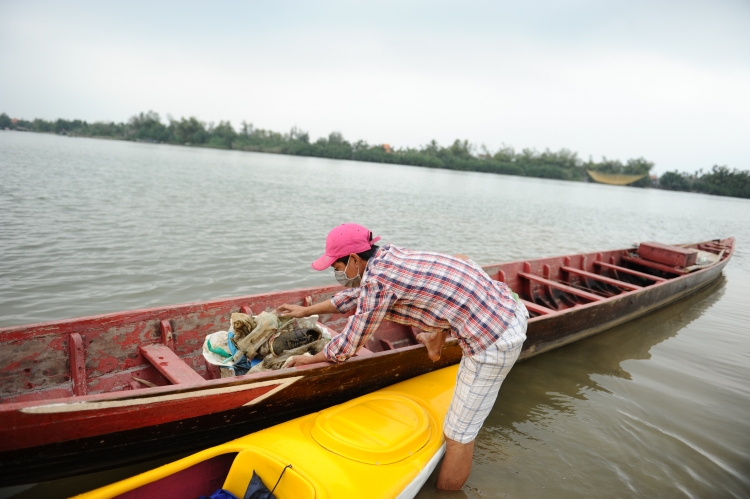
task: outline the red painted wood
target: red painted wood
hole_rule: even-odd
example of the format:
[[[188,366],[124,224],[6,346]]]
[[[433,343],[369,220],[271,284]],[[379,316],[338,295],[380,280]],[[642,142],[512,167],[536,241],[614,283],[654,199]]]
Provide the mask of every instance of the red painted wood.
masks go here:
[[[209,317],[213,319],[219,316],[224,317],[227,325],[232,311],[247,303],[259,310],[264,310],[268,307],[275,308],[284,303],[301,303],[304,296],[312,295],[315,303],[331,296],[343,288],[337,285],[277,292],[210,301],[190,303],[147,309],[143,309],[71,319],[0,328],[0,343],[18,340],[26,341],[33,337],[54,334],[68,334],[72,332],[84,333],[91,332],[98,334],[111,328],[127,324],[148,329],[148,337],[153,340],[153,332],[159,333],[158,329],[159,317],[189,318],[193,319]],[[321,318],[321,322],[328,323],[327,318]],[[216,325],[212,323],[212,328]]]
[[[637,252],[640,258],[673,267],[687,267],[695,264],[697,257],[697,250],[692,248],[686,248],[654,242],[645,242],[640,244]]]
[[[528,273],[519,273],[520,276],[531,281],[535,281],[543,285],[558,289],[577,296],[581,297],[590,301],[600,301],[604,299],[599,296],[559,283]]]
[[[658,283],[667,281],[667,279],[640,272],[627,268],[615,265],[597,261],[595,265],[605,268],[614,270],[620,272],[635,276],[640,277],[654,281]]]
[[[380,352],[393,349],[395,345],[399,345],[395,348],[418,344],[413,334],[410,326],[387,321],[383,321],[377,330],[368,340],[365,345],[371,352]]]
[[[671,274],[676,275],[682,275],[688,273],[678,268],[665,265],[640,258],[636,257],[632,257],[627,255],[623,255],[622,258],[623,261],[639,265]]]
[[[75,396],[75,394],[72,390],[72,384],[69,382],[67,387],[53,387],[43,390],[38,390],[22,393],[4,398],[0,404],[0,415],[2,414],[2,410],[9,404],[25,402],[34,405],[38,404],[39,402],[57,399],[65,399]]]
[[[126,388],[135,377],[148,381],[158,386],[172,386],[171,382],[165,377],[139,353],[136,348],[139,358],[143,359],[144,364],[137,367],[121,371],[114,371],[102,376],[88,380],[88,391],[89,395],[102,396],[111,396],[115,393]]]
[[[175,348],[173,338],[173,332],[171,324],[168,320],[160,320],[160,329],[162,344],[166,345],[169,349],[174,350]]]
[[[159,344],[148,345],[140,346],[140,351],[146,359],[147,359],[168,379],[175,384],[199,384],[205,382],[205,379],[189,366],[172,351],[166,346]]]
[[[726,249],[726,245],[721,243],[715,242],[709,242],[707,243],[698,244],[697,247],[698,249],[706,251],[713,252],[716,254],[720,253],[722,250]]]
[[[69,351],[71,375],[73,386],[73,393],[78,396],[87,395],[86,374],[84,359],[84,350],[83,341],[80,334],[72,332],[69,336]]]
[[[528,310],[541,315],[544,315],[556,313],[556,311],[539,305],[528,301],[521,298],[522,303],[525,305]]]
[[[643,287],[613,279],[603,276],[567,266],[563,266],[562,269],[567,272],[583,276],[591,279],[600,281],[629,290],[639,290]]]
[[[203,358],[204,366],[206,374],[207,379],[211,380],[215,379],[219,379],[221,376],[219,367],[209,363],[205,358]]]
[[[397,340],[389,339],[382,339],[381,342],[383,346],[383,350],[395,350],[407,346],[415,345],[415,341],[410,338],[402,338]]]
[[[175,400],[159,400],[154,397],[137,396],[139,403],[133,406],[93,408],[88,409],[83,405],[74,405],[71,412],[34,413],[22,412],[17,404],[12,404],[9,411],[0,413],[0,451],[11,449],[22,449],[63,440],[71,440],[132,429],[142,428],[175,421],[179,421],[204,415],[209,411],[218,413],[239,408],[275,388],[279,384],[270,384],[266,386],[250,388],[246,390],[233,392],[223,392],[202,396],[198,393],[193,397]],[[145,388],[133,391],[119,392],[131,399],[135,396],[156,390]]]

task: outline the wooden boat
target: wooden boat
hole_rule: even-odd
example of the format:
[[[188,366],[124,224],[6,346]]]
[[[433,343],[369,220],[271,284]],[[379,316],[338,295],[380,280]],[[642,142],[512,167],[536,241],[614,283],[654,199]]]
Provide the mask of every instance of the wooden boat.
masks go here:
[[[437,465],[445,450],[443,423],[455,386],[457,365],[410,379],[322,411],[295,419],[203,451],[141,474],[80,495],[76,499],[95,499],[151,497],[187,497],[208,496],[220,488],[242,498],[255,471],[269,490],[279,483],[273,494],[279,499],[291,498],[298,499],[355,498],[410,499],[417,494]]]
[[[325,408],[409,378],[457,363],[462,353],[456,342],[448,341],[438,362],[431,363],[410,326],[384,321],[357,356],[340,365],[324,364],[225,378],[204,361],[201,352],[205,335],[228,327],[231,312],[272,310],[284,303],[312,303],[328,298],[342,288],[328,286],[132,311],[0,329],[0,483],[9,485],[47,480],[203,448]],[[484,266],[489,275],[506,283],[523,299],[531,315],[521,360],[613,327],[677,300],[715,281],[733,254],[734,238],[660,249],[653,245]],[[345,326],[347,315],[336,314],[319,318],[334,335]],[[677,261],[688,254],[701,259],[694,264]]]

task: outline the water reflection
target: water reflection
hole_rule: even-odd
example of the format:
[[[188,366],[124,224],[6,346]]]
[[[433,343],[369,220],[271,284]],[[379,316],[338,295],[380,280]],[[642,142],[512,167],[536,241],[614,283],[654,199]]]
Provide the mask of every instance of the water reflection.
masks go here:
[[[722,275],[717,281],[679,302],[590,338],[559,349],[552,355],[542,355],[534,357],[515,366],[502,389],[502,398],[508,402],[502,406],[502,419],[496,419],[499,415],[497,411],[493,413],[485,426],[508,426],[518,422],[537,419],[539,413],[546,413],[550,411],[565,412],[571,410],[569,399],[585,400],[590,391],[606,390],[593,379],[594,375],[611,376],[629,380],[631,376],[621,365],[628,359],[649,360],[652,347],[674,336],[683,328],[701,316],[722,297],[727,279]]]

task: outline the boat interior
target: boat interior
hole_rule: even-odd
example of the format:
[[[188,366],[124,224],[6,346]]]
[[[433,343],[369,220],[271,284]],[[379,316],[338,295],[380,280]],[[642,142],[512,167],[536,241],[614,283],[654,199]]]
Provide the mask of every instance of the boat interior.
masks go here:
[[[196,385],[220,383],[221,373],[217,367],[207,363],[201,354],[203,341],[207,334],[228,328],[231,312],[249,313],[272,310],[284,303],[312,304],[329,298],[341,288],[335,286],[324,287],[113,314],[2,329],[0,335],[6,360],[0,370],[0,403],[32,402],[59,398],[142,390],[169,385]],[[730,238],[680,246],[644,243],[630,249],[511,262],[483,267],[492,278],[506,283],[527,307],[532,321],[648,288],[715,265],[732,254],[734,240]],[[361,357],[415,346],[417,330],[408,326],[385,321],[357,354]],[[320,317],[320,322],[333,336],[343,329],[350,314],[334,314]],[[274,373],[262,372],[244,376],[255,378],[268,377]]]

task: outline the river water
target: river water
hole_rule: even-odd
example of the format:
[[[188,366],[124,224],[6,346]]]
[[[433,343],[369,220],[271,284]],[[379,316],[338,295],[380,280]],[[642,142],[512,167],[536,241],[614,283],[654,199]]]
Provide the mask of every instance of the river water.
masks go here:
[[[750,201],[695,194],[399,166],[1,131],[0,146],[0,327],[19,324],[330,283],[333,274],[312,272],[308,264],[322,252],[326,231],[342,222],[357,221],[387,241],[416,249],[467,254],[480,264],[623,247],[645,240],[680,243],[730,236],[737,237],[737,250],[720,281],[679,303],[596,336],[517,364],[503,385],[497,404],[479,435],[473,471],[463,492],[438,494],[429,481],[418,497],[742,497],[750,494]],[[28,487],[0,488],[0,497],[66,497],[159,465],[165,460]]]

